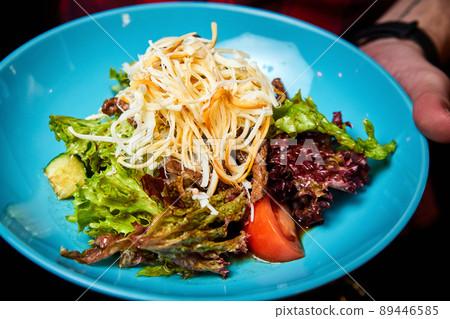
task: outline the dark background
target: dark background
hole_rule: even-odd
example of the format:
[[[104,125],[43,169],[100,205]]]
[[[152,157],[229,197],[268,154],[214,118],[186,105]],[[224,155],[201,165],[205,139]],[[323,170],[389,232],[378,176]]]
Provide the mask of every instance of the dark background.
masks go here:
[[[446,289],[449,285],[448,243],[449,211],[447,201],[449,174],[448,166],[450,162],[443,152],[449,150],[448,146],[430,142],[430,175],[426,193],[419,208],[421,212],[416,214],[402,233],[385,249],[377,256],[350,274],[375,300],[449,300],[450,296]],[[16,251],[0,238],[0,249],[1,253],[0,272],[2,279],[2,300],[76,300],[83,294],[80,300],[117,300],[91,290],[85,292],[85,288],[73,284],[54,275],[33,263]],[[21,45],[34,37],[60,24],[56,0],[26,2],[26,10],[22,2],[10,3],[1,20],[3,33],[0,57],[2,59]],[[347,276],[314,290],[288,298],[290,300],[371,300],[368,296]]]

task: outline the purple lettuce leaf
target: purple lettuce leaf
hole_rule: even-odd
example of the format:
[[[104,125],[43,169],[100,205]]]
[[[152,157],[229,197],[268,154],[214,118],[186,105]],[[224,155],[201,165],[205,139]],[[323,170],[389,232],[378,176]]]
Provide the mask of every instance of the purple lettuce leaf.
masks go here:
[[[332,196],[330,189],[336,189],[350,193],[354,193],[367,182],[367,175],[370,169],[364,155],[348,150],[342,150],[336,151],[331,136],[320,133],[303,133],[298,135],[296,140],[289,139],[288,134],[281,134],[276,137],[276,143],[271,143],[268,159],[269,167],[269,193],[278,200],[292,205],[292,214],[305,229],[323,222],[323,212],[330,207]]]

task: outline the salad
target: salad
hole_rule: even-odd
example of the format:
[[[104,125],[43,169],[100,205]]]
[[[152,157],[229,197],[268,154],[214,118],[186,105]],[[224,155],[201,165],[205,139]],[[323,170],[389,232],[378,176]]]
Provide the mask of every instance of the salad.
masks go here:
[[[351,137],[346,131],[352,124],[343,121],[341,112],[334,112],[331,122],[321,113],[311,98],[303,98],[299,91],[292,99],[288,98],[280,79],[268,79],[246,53],[237,50],[216,48],[218,26],[212,22],[212,39],[205,39],[193,33],[150,41],[147,51],[132,63],[124,63],[121,70],[110,69],[110,77],[119,81],[112,88],[114,96],[106,99],[98,112],[83,119],[51,114],[49,125],[57,140],[65,142],[66,152],[55,157],[44,170],[55,193],[61,200],[73,198],[74,214],[66,217],[68,221],[78,225],[78,230],[90,236],[89,248],[81,252],[61,247],[60,255],[84,264],[92,264],[114,255],[119,267],[139,267],[138,276],[167,276],[175,274],[188,278],[203,272],[213,272],[225,278],[234,256],[252,255],[269,262],[286,262],[305,257],[299,236],[303,231],[324,222],[324,212],[332,202],[332,189],[353,193],[366,184],[369,170],[367,159],[383,160],[396,150],[395,140],[383,145],[375,139],[373,124],[364,118],[363,124],[368,137],[364,139]]]

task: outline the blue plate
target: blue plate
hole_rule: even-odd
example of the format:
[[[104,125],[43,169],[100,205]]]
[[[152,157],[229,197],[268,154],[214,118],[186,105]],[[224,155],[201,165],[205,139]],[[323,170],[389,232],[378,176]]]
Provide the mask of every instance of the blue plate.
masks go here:
[[[0,147],[1,151],[0,234],[16,249],[39,265],[68,280],[92,289],[126,299],[177,300],[238,300],[275,299],[312,289],[346,274],[372,258],[394,239],[410,218],[418,204],[426,182],[428,167],[428,152],[426,140],[416,129],[411,117],[412,103],[395,81],[370,58],[343,40],[336,41],[335,36],[309,24],[277,14],[238,6],[194,3],[172,3],[121,8],[77,20],[49,31],[25,44],[2,61],[0,65]],[[353,123],[352,135],[365,137],[361,120],[366,117],[374,123],[378,140],[383,143],[395,139],[399,146],[393,157],[383,162],[371,162],[370,184],[357,195],[341,194],[335,197],[335,203],[326,213],[326,223],[310,231],[303,239],[307,257],[290,263],[272,264],[249,259],[236,262],[230,267],[230,277],[225,280],[213,275],[204,275],[186,281],[177,276],[157,278],[135,277],[137,269],[108,268],[112,260],[89,266],[59,257],[60,246],[81,250],[87,247],[87,236],[77,233],[76,225],[66,222],[64,216],[73,213],[71,201],[57,201],[42,170],[53,157],[64,150],[63,143],[57,143],[48,127],[48,116],[52,114],[84,117],[97,111],[104,99],[110,96],[109,67],[119,68],[122,63],[134,59],[147,48],[148,40],[195,31],[205,38],[211,37],[210,22],[218,22],[219,41],[216,47],[236,48],[248,52],[270,78],[281,77],[291,96],[299,89],[312,96],[321,111],[331,118],[333,111],[342,110],[344,119]]]

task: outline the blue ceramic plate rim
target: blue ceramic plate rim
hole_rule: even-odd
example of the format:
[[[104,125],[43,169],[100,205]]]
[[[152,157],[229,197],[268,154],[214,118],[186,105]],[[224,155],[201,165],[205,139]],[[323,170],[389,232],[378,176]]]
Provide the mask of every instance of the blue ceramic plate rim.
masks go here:
[[[273,291],[264,291],[241,295],[230,295],[211,298],[203,297],[174,296],[176,300],[265,300],[282,298],[318,287],[347,274],[366,263],[388,245],[398,234],[402,230],[413,214],[418,205],[424,190],[428,174],[429,162],[428,143],[422,135],[420,139],[422,154],[419,181],[412,198],[404,213],[391,230],[366,252],[345,265],[345,269],[340,269],[321,276],[316,279],[311,280],[303,286],[295,285]],[[150,8],[164,8],[176,10],[185,7],[198,7],[204,9],[208,8],[229,10],[281,21],[302,28],[307,28],[335,41],[337,36],[306,22],[285,16],[274,12],[237,5],[213,3],[183,2],[148,4],[124,7],[110,10],[83,17],[61,25],[54,28],[32,39],[15,50],[0,62],[0,69],[5,68],[11,60],[41,41],[67,28],[73,28],[92,19],[105,17],[120,13],[143,10]],[[73,273],[63,266],[58,264],[35,251],[29,246],[25,244],[5,227],[0,223],[0,235],[15,249],[38,265],[58,276],[83,287],[124,299],[157,300],[175,300],[169,296],[144,292],[137,292],[128,290],[105,283],[100,280],[93,283],[91,278],[84,275]],[[408,96],[393,78],[377,63],[357,48],[343,39],[339,39],[346,49],[353,51],[362,59],[381,72],[397,91],[411,111],[412,104]]]

